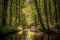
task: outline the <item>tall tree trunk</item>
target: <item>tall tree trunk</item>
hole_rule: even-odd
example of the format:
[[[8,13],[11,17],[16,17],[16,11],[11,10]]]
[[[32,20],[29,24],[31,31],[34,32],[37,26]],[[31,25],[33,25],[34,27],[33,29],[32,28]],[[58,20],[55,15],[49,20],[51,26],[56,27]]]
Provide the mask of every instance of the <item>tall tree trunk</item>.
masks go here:
[[[47,25],[48,31],[49,29],[49,24],[47,12],[47,5],[46,4],[47,0],[44,0],[44,1],[45,13]]]
[[[19,0],[16,0],[16,25],[17,25],[18,13],[17,14],[18,11],[18,7],[17,9],[18,4],[17,1]]]
[[[40,9],[39,9],[37,4],[37,0],[34,0],[37,12],[38,16],[38,18],[40,21],[41,27],[42,25],[43,30],[45,30],[44,24],[43,24],[41,16]]]
[[[58,20],[58,16],[56,4],[56,0],[54,0],[55,12],[55,16],[56,26],[59,30]]]
[[[20,4],[20,0],[19,1],[19,26],[20,24],[20,11],[21,13],[20,8],[21,10]]]
[[[4,5],[3,4],[3,0],[0,0],[0,26],[2,26],[2,24],[3,14],[4,8],[3,10]]]
[[[51,24],[53,25],[52,20],[51,8],[51,4],[50,0],[49,1],[49,7],[50,19]]]
[[[44,1],[45,13],[47,25],[48,30],[49,32],[49,22],[47,12],[47,3],[46,5],[47,1],[48,0],[44,0]],[[49,33],[48,35],[48,40],[49,40]]]
[[[19,0],[16,0],[16,24],[18,27],[19,23]]]
[[[13,0],[11,0],[10,9],[10,22],[9,23],[11,27],[12,25],[12,4]]]
[[[6,26],[6,15],[7,17],[6,13],[7,15],[7,10],[8,0],[4,0],[3,6],[4,6],[3,18],[2,21],[2,26]]]
[[[60,29],[58,23],[59,23],[58,18],[57,7],[56,0],[54,0],[55,11],[55,15],[56,27],[58,29]],[[58,40],[58,36],[56,34],[56,40]]]

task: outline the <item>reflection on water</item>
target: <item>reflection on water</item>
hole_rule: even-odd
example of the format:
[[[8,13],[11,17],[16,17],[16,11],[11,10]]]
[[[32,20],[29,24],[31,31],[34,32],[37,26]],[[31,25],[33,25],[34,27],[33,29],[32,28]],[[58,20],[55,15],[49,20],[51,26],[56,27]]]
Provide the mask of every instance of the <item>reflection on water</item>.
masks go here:
[[[22,34],[15,33],[17,34],[10,35],[4,38],[3,40],[48,40],[48,35],[47,34],[42,32],[34,31],[36,29],[33,30],[29,29],[24,29],[26,30],[21,33]],[[56,36],[54,35],[50,36],[49,35],[49,40],[55,40]]]
[[[31,38],[27,37],[26,36],[26,40],[31,40]]]

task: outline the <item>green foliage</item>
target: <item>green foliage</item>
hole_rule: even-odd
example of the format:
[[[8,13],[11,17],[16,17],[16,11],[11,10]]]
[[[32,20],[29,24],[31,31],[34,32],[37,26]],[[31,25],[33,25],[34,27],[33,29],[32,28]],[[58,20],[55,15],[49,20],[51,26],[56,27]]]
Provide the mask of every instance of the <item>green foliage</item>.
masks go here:
[[[15,31],[17,30],[17,26],[5,26],[0,29],[2,34],[4,34]]]

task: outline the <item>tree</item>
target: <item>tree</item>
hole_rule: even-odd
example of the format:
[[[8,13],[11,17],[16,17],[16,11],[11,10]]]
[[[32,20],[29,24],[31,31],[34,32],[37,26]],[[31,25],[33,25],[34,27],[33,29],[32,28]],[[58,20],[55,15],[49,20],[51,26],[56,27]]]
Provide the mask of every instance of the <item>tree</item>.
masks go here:
[[[2,26],[2,22],[3,12],[3,0],[0,0],[0,26]]]
[[[10,9],[10,20],[9,24],[12,25],[12,1],[14,0],[11,0]]]
[[[43,30],[45,30],[41,17],[40,10],[38,7],[37,2],[37,0],[34,1],[35,4],[38,16],[38,18],[40,21],[41,27],[42,25]]]
[[[6,26],[6,15],[7,17],[6,13],[7,15],[7,10],[8,0],[4,0],[3,7],[4,5],[3,9],[4,8],[3,12],[4,10],[3,14],[2,25],[2,26]]]

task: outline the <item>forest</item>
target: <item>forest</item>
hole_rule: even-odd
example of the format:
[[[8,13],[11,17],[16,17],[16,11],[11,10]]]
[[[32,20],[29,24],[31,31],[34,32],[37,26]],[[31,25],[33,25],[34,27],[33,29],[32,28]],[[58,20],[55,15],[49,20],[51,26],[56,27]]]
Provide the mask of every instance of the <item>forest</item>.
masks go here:
[[[0,40],[60,40],[60,0],[0,0]]]

